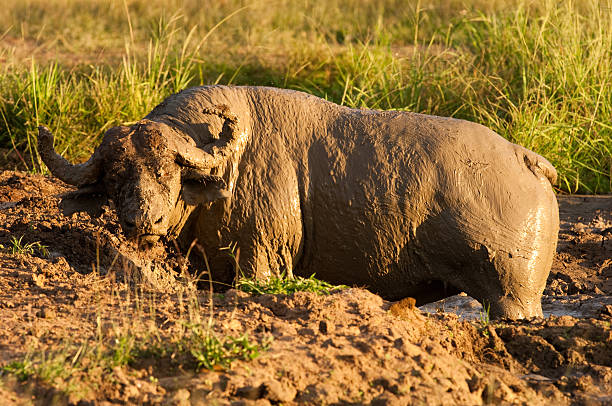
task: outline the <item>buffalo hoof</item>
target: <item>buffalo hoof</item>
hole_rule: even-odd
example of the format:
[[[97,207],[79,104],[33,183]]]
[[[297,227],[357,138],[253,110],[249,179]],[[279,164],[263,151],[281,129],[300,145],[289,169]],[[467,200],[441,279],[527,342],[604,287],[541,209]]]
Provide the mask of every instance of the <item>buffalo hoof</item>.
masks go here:
[[[493,319],[505,318],[510,319],[529,319],[539,317],[543,317],[543,314],[540,299],[532,303],[524,304],[519,302],[519,301],[507,298],[503,298],[491,303],[489,310],[489,317]]]

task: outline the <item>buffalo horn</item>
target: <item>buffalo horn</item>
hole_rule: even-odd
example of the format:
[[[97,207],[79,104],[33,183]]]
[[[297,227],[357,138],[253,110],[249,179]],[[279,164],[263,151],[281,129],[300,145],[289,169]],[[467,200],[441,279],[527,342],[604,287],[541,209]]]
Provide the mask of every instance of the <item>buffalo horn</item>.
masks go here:
[[[222,164],[238,146],[246,135],[245,133],[240,133],[238,126],[238,118],[230,112],[228,106],[224,105],[220,105],[212,108],[207,108],[202,111],[206,114],[216,115],[225,120],[219,137],[219,139],[200,148],[185,142],[182,142],[176,145],[177,157],[181,163],[187,166],[199,169],[210,169],[218,166]]]
[[[48,128],[39,125],[38,142],[38,151],[42,160],[47,166],[53,175],[70,185],[81,186],[96,183],[99,178],[101,167],[101,163],[96,151],[87,162],[80,164],[74,165],[67,161],[54,150],[54,137]]]

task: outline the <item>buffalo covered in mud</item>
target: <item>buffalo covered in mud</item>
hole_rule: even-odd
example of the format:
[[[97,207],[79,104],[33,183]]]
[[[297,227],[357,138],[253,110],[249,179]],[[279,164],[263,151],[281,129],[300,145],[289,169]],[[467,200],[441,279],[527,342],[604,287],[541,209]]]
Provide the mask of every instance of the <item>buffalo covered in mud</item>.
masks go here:
[[[177,239],[186,246],[196,238],[205,249],[219,275],[227,273],[224,247],[239,246],[238,264],[243,273],[260,278],[276,275],[312,275],[334,283],[365,286],[390,300],[413,296],[419,305],[463,291],[490,307],[491,315],[514,318],[541,316],[541,298],[555,251],[559,224],[558,207],[551,185],[557,179],[554,167],[540,155],[507,141],[486,127],[466,121],[398,111],[355,110],[300,92],[262,87],[208,86],[188,89],[166,99],[135,125],[114,127],[106,132],[101,144],[86,163],[71,165],[53,150],[53,135],[44,127],[39,128],[39,154],[54,175],[79,189],[63,196],[64,213],[84,211],[97,216],[110,199],[113,203],[125,234],[143,244],[154,244],[160,237]]]

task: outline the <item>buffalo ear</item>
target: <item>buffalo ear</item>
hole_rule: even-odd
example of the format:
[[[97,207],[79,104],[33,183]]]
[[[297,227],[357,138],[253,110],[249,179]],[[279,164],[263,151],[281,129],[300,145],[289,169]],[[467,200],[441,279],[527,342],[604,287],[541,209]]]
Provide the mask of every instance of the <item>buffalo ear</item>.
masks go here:
[[[66,193],[60,196],[62,199],[59,206],[65,216],[69,216],[77,212],[87,212],[92,217],[99,217],[104,211],[102,207],[108,204],[108,199],[104,191],[100,185],[87,185],[75,191]]]
[[[190,168],[183,171],[182,178],[182,195],[186,204],[191,205],[198,205],[204,203],[213,202],[222,199],[230,198],[231,194],[227,189],[225,181],[221,177],[208,174],[196,169]]]

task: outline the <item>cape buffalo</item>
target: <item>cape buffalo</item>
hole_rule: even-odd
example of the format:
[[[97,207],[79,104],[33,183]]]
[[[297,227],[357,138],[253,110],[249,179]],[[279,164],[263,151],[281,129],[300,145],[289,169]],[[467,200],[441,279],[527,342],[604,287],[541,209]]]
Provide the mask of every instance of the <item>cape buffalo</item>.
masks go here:
[[[52,134],[45,127],[39,127],[39,155],[55,176],[79,189],[62,197],[63,212],[87,211],[94,216],[112,199],[125,235],[152,245],[163,235],[187,243],[197,238],[211,258],[226,257],[221,248],[234,244],[240,248],[239,266],[245,274],[263,279],[272,274],[311,275],[335,283],[365,286],[390,300],[413,296],[419,305],[462,291],[490,306],[491,316],[517,318],[542,316],[541,299],[556,246],[558,227],[558,207],[551,185],[556,179],[556,170],[540,155],[507,141],[484,126],[467,121],[398,111],[381,111],[343,107],[302,92],[262,87],[202,86],[171,95],[136,125],[110,128],[88,162],[73,166],[54,151]]]

